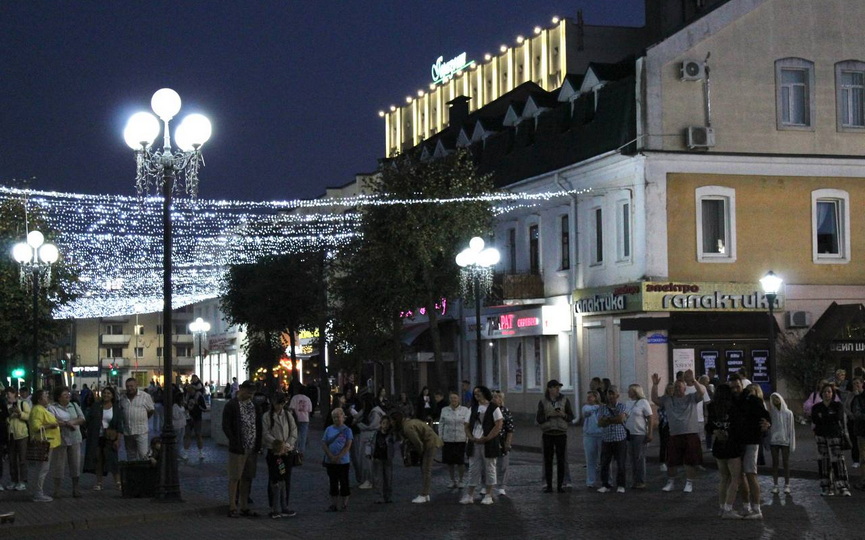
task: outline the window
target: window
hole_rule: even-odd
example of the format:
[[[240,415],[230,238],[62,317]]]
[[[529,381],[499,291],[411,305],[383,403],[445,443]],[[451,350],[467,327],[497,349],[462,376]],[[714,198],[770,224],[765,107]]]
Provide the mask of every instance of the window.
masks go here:
[[[192,346],[188,345],[177,345],[176,348],[176,353],[177,357],[189,357],[193,356],[192,350]]]
[[[561,216],[561,270],[566,270],[570,268],[570,239],[569,220],[569,216],[566,214]]]
[[[144,335],[144,326],[142,325],[135,325],[134,329],[134,333],[137,335]]]
[[[162,335],[163,333],[163,327],[161,324],[157,324],[156,327],[156,332],[158,335]]]
[[[798,58],[787,58],[776,61],[776,101],[777,129],[782,130],[797,129],[812,130],[815,113],[815,103],[811,96],[815,83],[813,62]]]
[[[540,274],[540,257],[539,234],[539,226],[535,224],[529,227],[529,245],[530,267],[530,273],[534,275]]]
[[[838,263],[846,263],[850,261],[850,225],[848,216],[849,202],[849,195],[845,191],[830,189],[821,189],[812,192],[812,242],[813,262],[827,264]]]
[[[705,186],[696,189],[696,203],[697,257],[699,262],[734,262],[736,258],[735,207],[735,190],[718,186]]]
[[[144,357],[144,348],[142,347],[135,347],[134,350],[135,356],[136,358],[140,358]]]
[[[157,357],[161,358],[163,355],[163,347],[157,347],[156,349],[156,353]]]
[[[512,274],[516,274],[517,270],[517,257],[516,234],[516,229],[512,228],[508,230],[508,238],[509,260],[509,272]]]
[[[192,333],[189,331],[188,324],[179,323],[181,324],[175,324],[174,327],[174,331],[175,335],[183,335]]]
[[[631,260],[631,206],[629,200],[620,200],[617,204],[617,259],[619,262]]]
[[[106,327],[105,333],[109,335],[123,335],[123,324],[107,324]]]
[[[123,358],[123,347],[113,347],[106,349],[106,358]]]
[[[599,265],[603,263],[603,220],[602,209],[598,207],[592,209],[592,234],[590,238],[591,240],[591,265]]]
[[[838,62],[835,67],[837,114],[837,125],[838,131],[857,131],[865,128],[865,62],[851,61]]]

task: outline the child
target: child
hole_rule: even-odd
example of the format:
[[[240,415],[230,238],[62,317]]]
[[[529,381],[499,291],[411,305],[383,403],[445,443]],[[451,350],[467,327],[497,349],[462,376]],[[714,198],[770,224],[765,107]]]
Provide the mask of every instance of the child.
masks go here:
[[[771,421],[771,426],[769,432],[769,439],[772,457],[773,485],[772,494],[779,494],[778,481],[778,461],[780,452],[783,462],[785,481],[784,494],[790,494],[790,478],[789,453],[795,451],[796,442],[793,412],[789,410],[783,397],[777,393],[773,393],[770,398],[770,405],[769,409]]]
[[[381,498],[375,503],[392,503],[392,489],[393,459],[397,442],[392,432],[391,425],[391,419],[387,416],[382,416],[379,429],[375,434],[372,441],[373,445],[372,453],[373,461],[373,483],[379,485]]]
[[[154,467],[158,466],[159,461],[161,457],[161,450],[162,446],[161,437],[154,437],[150,442],[150,450],[148,454],[147,458]]]

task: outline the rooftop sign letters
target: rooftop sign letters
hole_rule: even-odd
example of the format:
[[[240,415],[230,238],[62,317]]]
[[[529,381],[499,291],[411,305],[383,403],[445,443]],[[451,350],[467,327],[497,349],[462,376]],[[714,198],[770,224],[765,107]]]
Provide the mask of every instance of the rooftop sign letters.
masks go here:
[[[715,311],[737,312],[752,311],[768,311],[769,303],[759,284],[737,283],[684,282],[640,282],[612,287],[575,290],[573,294],[574,309],[577,314],[588,315],[647,311],[684,312]],[[774,308],[783,309],[783,296],[779,295],[776,299]]]
[[[436,61],[431,67],[431,73],[433,82],[440,83],[452,77],[459,72],[472,65],[475,61],[466,61],[467,53],[465,52],[446,62],[443,61],[443,56],[439,56]]]

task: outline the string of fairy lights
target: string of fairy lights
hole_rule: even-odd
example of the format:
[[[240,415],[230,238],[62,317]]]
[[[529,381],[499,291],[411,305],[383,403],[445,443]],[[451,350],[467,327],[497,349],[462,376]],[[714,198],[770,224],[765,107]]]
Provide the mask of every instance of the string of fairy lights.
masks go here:
[[[588,190],[571,190],[529,194],[505,192],[446,199],[393,199],[368,195],[335,198],[303,199],[279,201],[240,201],[174,198],[172,208],[174,240],[173,300],[176,308],[218,296],[225,271],[230,265],[254,262],[264,256],[324,249],[336,253],[358,234],[361,208],[366,205],[444,204],[482,201],[491,203],[497,215],[521,207],[540,205],[558,198],[584,194]],[[66,263],[74,267],[80,278],[73,286],[77,300],[57,310],[55,318],[89,318],[157,312],[162,309],[162,197],[134,197],[114,195],[96,195],[30,190],[0,186],[0,201],[17,200],[24,202],[31,208],[38,207],[49,227],[58,233],[53,239]]]

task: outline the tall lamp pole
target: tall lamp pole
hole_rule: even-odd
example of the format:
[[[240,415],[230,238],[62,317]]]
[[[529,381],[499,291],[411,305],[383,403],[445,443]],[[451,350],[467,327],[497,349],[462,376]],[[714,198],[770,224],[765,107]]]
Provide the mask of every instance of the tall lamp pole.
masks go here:
[[[199,316],[196,320],[189,324],[189,329],[193,334],[198,336],[199,366],[199,377],[203,380],[203,349],[202,344],[203,338],[210,329],[211,325],[200,317]]]
[[[475,327],[476,339],[476,370],[477,384],[482,384],[483,360],[483,346],[481,336],[481,321],[480,312],[482,291],[481,280],[483,276],[485,284],[490,284],[491,268],[499,262],[500,254],[496,248],[485,248],[484,240],[479,237],[474,237],[470,240],[469,247],[460,252],[456,257],[456,262],[468,275],[472,281],[475,304],[475,313],[476,323]]]
[[[20,265],[20,282],[22,287],[31,289],[32,295],[32,342],[31,375],[30,385],[35,391],[38,378],[38,366],[39,346],[38,341],[39,327],[38,304],[40,287],[50,287],[51,273],[51,265],[59,259],[59,252],[55,244],[44,242],[44,234],[34,229],[27,234],[26,242],[21,242],[15,245],[12,252],[13,257]]]
[[[152,109],[163,122],[163,127],[155,116],[146,112],[136,113],[130,118],[124,131],[124,140],[134,150],[137,168],[136,186],[140,195],[150,192],[151,188],[161,188],[163,197],[163,303],[163,348],[165,399],[165,409],[171,411],[173,406],[172,321],[172,227],[171,202],[176,180],[184,186],[187,193],[193,197],[197,194],[198,180],[198,171],[203,162],[201,147],[211,136],[211,124],[207,118],[199,114],[188,115],[175,130],[175,139],[179,150],[172,149],[168,122],[180,111],[181,101],[179,96],[173,89],[163,88],[154,93],[151,102]],[[159,482],[156,497],[156,501],[181,501],[176,448],[176,437],[171,414],[166,414],[161,435],[162,445],[162,457],[160,461]],[[153,151],[152,146],[161,130],[163,134],[163,147]]]
[[[768,302],[769,342],[769,370],[772,387],[776,389],[778,383],[776,377],[777,373],[776,348],[776,334],[775,330],[776,326],[774,315],[774,309],[778,292],[783,282],[783,280],[770,270],[760,281],[765,296]]]

